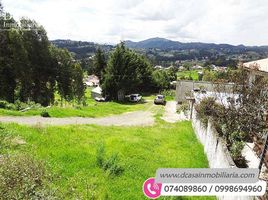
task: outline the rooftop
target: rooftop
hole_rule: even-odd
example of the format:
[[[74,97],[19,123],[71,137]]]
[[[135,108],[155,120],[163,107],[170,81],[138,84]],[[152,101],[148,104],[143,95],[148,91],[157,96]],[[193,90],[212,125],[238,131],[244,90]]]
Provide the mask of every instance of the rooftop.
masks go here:
[[[258,69],[260,71],[267,72],[268,74],[268,58],[264,59],[248,62],[243,64],[244,67],[251,69]]]

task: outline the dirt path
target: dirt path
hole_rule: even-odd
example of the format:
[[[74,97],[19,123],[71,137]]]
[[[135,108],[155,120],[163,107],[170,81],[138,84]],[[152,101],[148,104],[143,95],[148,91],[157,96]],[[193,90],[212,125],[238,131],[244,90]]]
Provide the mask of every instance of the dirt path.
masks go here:
[[[132,112],[126,113],[119,115],[115,115],[106,117],[98,118],[85,118],[79,117],[57,118],[44,118],[39,116],[25,117],[5,116],[1,116],[0,118],[0,122],[9,123],[15,123],[29,125],[58,125],[81,124],[94,124],[104,126],[112,126],[110,125],[119,126],[146,126],[153,125],[154,123],[154,118],[152,113],[148,111],[135,111],[137,112]]]
[[[176,101],[168,101],[166,104],[165,108],[165,112],[162,118],[164,120],[170,123],[174,123],[178,121],[187,120],[187,118],[181,113],[182,114],[178,114],[176,111]]]

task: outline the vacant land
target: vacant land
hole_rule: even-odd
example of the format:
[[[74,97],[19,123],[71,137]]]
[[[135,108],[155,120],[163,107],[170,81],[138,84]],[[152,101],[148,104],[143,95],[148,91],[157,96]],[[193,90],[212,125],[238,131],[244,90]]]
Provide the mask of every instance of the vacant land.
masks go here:
[[[43,107],[35,109],[30,109],[24,112],[20,111],[3,109],[0,109],[0,116],[40,116],[41,113],[45,111],[48,112],[51,117],[100,117],[128,112],[140,110],[146,110],[152,103],[144,101],[139,103],[131,103],[125,102],[127,103],[111,102],[97,102],[90,97],[91,88],[88,88],[86,94],[86,105],[84,106],[73,103],[64,102],[62,106],[60,105],[54,105],[50,107],[45,108]],[[56,94],[56,101],[60,104],[59,98]],[[153,98],[149,95],[144,97],[144,99]]]
[[[63,104],[59,106],[60,102],[59,97],[56,93],[56,101],[58,105],[55,105],[48,107],[33,108],[23,112],[22,111],[3,109],[0,108],[0,116],[39,116],[43,112],[48,112],[49,116],[58,118],[69,117],[90,117],[92,118],[103,117],[111,115],[116,115],[128,112],[138,111],[145,110],[149,109],[153,104],[153,100],[157,94],[147,94],[143,95],[143,100],[137,103],[125,102],[97,102],[92,98],[90,93],[92,88],[88,88],[86,94],[86,105],[77,105],[77,103],[63,102]],[[168,91],[165,91],[166,100],[174,100],[175,92],[172,90]]]
[[[158,115],[156,125],[147,127],[106,127],[94,125],[87,125],[56,127],[31,127],[12,124],[1,124],[0,126],[8,132],[9,137],[15,137],[25,141],[27,144],[13,147],[7,151],[14,153],[17,152],[25,152],[35,156],[39,159],[46,161],[49,167],[57,177],[54,183],[58,190],[58,192],[63,194],[66,199],[120,199],[146,199],[142,192],[142,185],[144,180],[155,175],[155,170],[161,167],[186,168],[197,168],[208,167],[208,163],[201,144],[197,141],[190,123],[186,121],[170,124],[160,120]],[[118,165],[122,167],[122,172],[116,175],[112,175],[97,165],[97,150],[100,145],[103,145],[105,149],[105,156],[108,160],[112,155],[118,154]],[[210,199],[206,197],[193,197],[193,199]],[[178,199],[192,199],[183,197]]]

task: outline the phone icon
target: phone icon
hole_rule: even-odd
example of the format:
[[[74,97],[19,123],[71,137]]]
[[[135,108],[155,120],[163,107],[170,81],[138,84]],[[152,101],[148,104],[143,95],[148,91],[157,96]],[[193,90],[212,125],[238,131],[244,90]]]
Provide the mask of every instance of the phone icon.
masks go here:
[[[153,186],[149,183],[147,186],[148,191],[152,194],[155,195],[156,193],[157,192],[151,189],[152,187]]]
[[[155,183],[155,179],[154,178],[150,178],[146,180],[143,185],[143,191],[145,195],[146,196],[151,199],[155,199],[161,196],[161,190],[162,184],[160,183]]]

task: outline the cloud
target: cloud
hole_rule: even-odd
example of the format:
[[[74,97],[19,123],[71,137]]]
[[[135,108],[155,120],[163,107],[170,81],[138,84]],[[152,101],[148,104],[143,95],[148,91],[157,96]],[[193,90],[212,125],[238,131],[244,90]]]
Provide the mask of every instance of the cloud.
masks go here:
[[[23,1],[11,0],[2,0],[5,10],[11,13],[17,19],[24,16],[34,19],[45,27],[48,33],[49,39],[67,39],[84,40],[105,43],[117,43],[121,40],[131,39],[136,41],[153,37],[164,37],[181,41],[193,41],[223,43],[254,45],[268,45],[268,19],[265,14],[268,9],[268,4],[266,0],[203,0],[97,0],[88,1],[82,0],[27,0]]]

